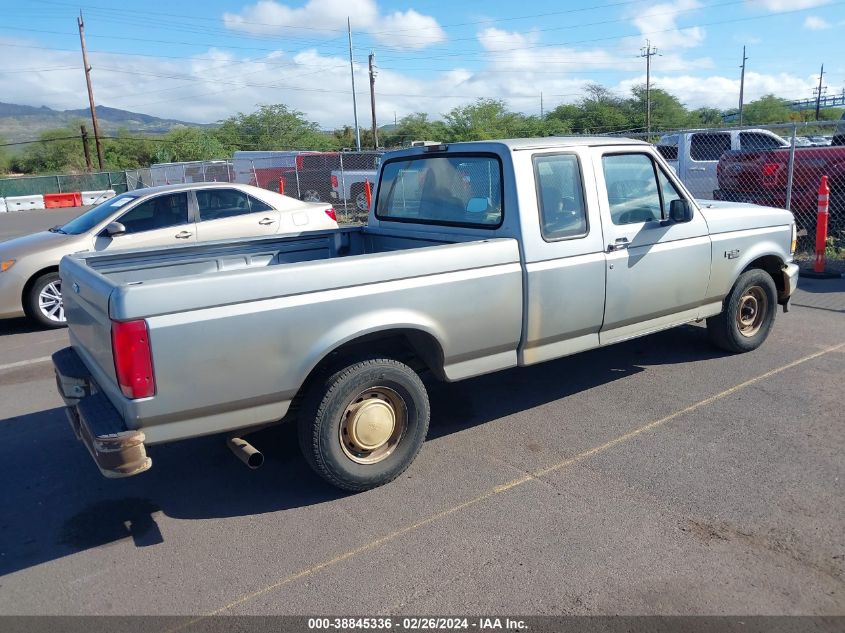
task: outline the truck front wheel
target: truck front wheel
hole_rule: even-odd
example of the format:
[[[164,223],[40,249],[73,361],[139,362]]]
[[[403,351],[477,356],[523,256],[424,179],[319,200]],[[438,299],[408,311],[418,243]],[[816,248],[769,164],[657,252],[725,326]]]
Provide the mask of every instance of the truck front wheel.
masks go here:
[[[391,359],[373,358],[356,362],[315,381],[303,403],[298,422],[300,445],[307,462],[324,479],[335,486],[348,491],[358,492],[385,484],[399,476],[414,460],[426,437],[430,415],[428,396],[425,387],[417,374],[409,366]]]
[[[759,269],[751,269],[741,274],[725,302],[723,312],[707,319],[707,327],[712,343],[725,350],[736,353],[752,351],[761,345],[767,337],[775,320],[777,301],[777,292],[774,282],[768,273]]]

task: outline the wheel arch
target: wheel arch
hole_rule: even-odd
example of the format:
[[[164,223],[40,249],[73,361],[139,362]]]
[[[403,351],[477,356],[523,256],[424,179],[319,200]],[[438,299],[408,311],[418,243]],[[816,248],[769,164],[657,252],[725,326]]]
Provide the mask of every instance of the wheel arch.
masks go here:
[[[759,257],[748,263],[740,272],[740,275],[751,269],[759,269],[769,274],[773,281],[777,290],[779,302],[787,291],[788,285],[784,277],[784,267],[786,262],[779,255],[773,254],[767,254]]]
[[[389,358],[405,363],[417,372],[428,370],[440,380],[445,380],[443,344],[430,330],[418,325],[401,325],[381,328],[366,332],[360,332],[337,341],[311,364],[289,410],[296,411],[300,402],[308,392],[315,379],[343,366],[351,360],[369,357],[379,357]]]
[[[59,273],[59,265],[55,264],[43,268],[31,274],[27,281],[25,283],[22,289],[21,298],[22,305],[26,306],[27,297],[33,286],[36,280],[45,274],[53,272]]]

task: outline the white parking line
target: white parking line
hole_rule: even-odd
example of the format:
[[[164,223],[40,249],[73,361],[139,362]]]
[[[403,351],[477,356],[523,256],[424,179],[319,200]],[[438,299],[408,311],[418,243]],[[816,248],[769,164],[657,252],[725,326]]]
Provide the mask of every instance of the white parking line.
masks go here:
[[[46,356],[38,358],[26,360],[16,362],[2,365],[0,365],[0,371],[2,371],[16,368],[46,362],[51,360],[51,356]]]

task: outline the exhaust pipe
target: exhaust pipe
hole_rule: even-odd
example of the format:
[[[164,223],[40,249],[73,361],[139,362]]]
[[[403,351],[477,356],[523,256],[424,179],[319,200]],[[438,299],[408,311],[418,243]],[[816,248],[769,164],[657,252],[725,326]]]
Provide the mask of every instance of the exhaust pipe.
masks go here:
[[[230,449],[235,455],[239,459],[251,469],[256,469],[263,465],[264,461],[263,454],[249,443],[243,439],[238,437],[231,437],[227,439],[227,444]]]

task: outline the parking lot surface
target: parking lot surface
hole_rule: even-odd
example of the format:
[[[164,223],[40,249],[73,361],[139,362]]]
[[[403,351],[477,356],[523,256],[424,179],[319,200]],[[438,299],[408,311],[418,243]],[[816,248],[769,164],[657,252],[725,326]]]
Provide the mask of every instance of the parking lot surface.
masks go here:
[[[232,456],[219,436],[152,448],[153,469],[139,477],[104,480],[66,422],[47,356],[68,343],[64,330],[38,331],[21,319],[0,322],[0,564],[0,614],[371,614],[845,614],[845,481],[843,393],[845,370],[845,281],[802,280],[789,314],[779,314],[770,338],[757,352],[729,356],[710,346],[703,326],[688,326],[568,358],[452,384],[430,383],[432,407],[431,433],[417,460],[402,477],[382,488],[355,495],[340,493],[313,475],[299,454],[292,428],[271,428],[252,437],[267,459],[264,468],[252,472]]]

